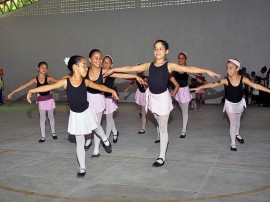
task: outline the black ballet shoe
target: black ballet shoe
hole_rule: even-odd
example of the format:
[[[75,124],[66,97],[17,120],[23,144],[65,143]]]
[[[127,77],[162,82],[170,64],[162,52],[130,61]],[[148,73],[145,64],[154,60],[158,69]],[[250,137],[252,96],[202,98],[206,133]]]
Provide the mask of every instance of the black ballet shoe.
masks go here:
[[[236,135],[236,138],[240,144],[244,144],[244,140],[240,135]]]
[[[53,139],[57,139],[57,135],[54,134],[56,133],[52,133],[51,135]]]
[[[89,150],[92,144],[92,140],[89,144],[90,145],[84,145],[84,150],[87,151]]]
[[[182,132],[182,133],[179,138],[185,138],[186,136],[186,132]]]
[[[102,143],[104,144],[102,144],[104,148],[107,153],[111,153],[112,151],[112,146],[109,140],[107,138],[107,140]],[[107,146],[103,143],[106,142],[109,141],[109,145]]]
[[[84,169],[83,168],[84,172],[79,172],[77,173],[77,177],[80,178],[84,177],[86,173],[86,170]]]
[[[98,154],[94,154],[90,157],[92,158],[96,158],[100,157],[100,156],[99,152]]]
[[[165,161],[161,158],[157,158],[157,160],[151,165],[154,167],[160,167],[164,165]],[[162,162],[163,163],[159,163],[158,160],[161,160]]]
[[[117,131],[117,134],[112,136],[116,137],[116,139],[113,138],[113,143],[117,143],[119,134],[119,131]]]
[[[160,143],[160,140],[158,139],[153,143]]]
[[[146,130],[142,129],[137,133],[140,134],[144,134],[146,132],[144,131]]]
[[[41,143],[45,142],[45,138],[43,136],[39,141],[39,143]]]
[[[231,151],[237,151],[236,145],[231,145],[231,149],[230,147]]]

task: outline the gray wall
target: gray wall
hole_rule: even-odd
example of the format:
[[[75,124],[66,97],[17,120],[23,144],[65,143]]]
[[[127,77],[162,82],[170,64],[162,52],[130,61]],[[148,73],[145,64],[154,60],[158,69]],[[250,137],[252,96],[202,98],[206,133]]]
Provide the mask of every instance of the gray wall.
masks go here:
[[[189,57],[188,64],[196,66],[209,68],[225,76],[225,65],[228,58],[239,58],[247,68],[249,73],[252,70],[258,71],[263,65],[270,66],[270,36],[270,0],[223,0],[211,3],[192,4],[175,6],[167,6],[148,8],[140,8],[141,1],[137,0],[135,9],[67,14],[56,13],[51,15],[25,16],[19,16],[23,12],[46,5],[53,1],[45,0],[9,14],[0,16],[0,68],[4,68],[6,89],[6,95],[13,89],[37,75],[36,67],[39,61],[46,61],[49,65],[49,74],[58,78],[68,73],[62,58],[77,54],[87,57],[89,49],[96,48],[101,50],[103,55],[108,54],[113,55],[115,62],[115,67],[153,61],[153,42],[158,39],[165,39],[170,45],[169,61],[176,62],[178,51],[186,51]],[[222,87],[209,91],[208,102],[220,102]],[[120,90],[127,85],[128,81],[118,80]],[[15,99],[25,95],[26,90],[14,96]],[[61,100],[57,93],[64,94],[64,90],[56,91],[56,98]],[[133,94],[126,100],[133,101]],[[208,81],[216,80],[206,76]]]

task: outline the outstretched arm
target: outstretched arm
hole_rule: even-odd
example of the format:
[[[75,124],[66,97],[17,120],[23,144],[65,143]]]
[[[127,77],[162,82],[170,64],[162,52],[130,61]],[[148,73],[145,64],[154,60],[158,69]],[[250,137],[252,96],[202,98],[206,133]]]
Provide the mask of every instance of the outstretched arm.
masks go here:
[[[36,83],[36,78],[35,77],[33,78],[29,81],[26,83],[20,86],[14,90],[9,94],[8,95],[8,99],[10,100],[13,95],[14,94],[32,85]]]
[[[193,66],[184,66],[173,63],[168,63],[168,68],[170,73],[174,71],[181,73],[185,72],[193,74],[200,73],[206,73],[210,76],[212,77],[216,77],[220,78],[222,76],[210,70],[197,67]]]
[[[30,104],[31,102],[31,97],[33,93],[37,93],[42,92],[50,91],[54,89],[56,89],[62,87],[66,88],[67,83],[65,78],[58,81],[58,82],[48,85],[41,86],[36,88],[30,89],[27,94],[27,99]]]
[[[59,80],[51,76],[48,76],[48,82],[53,83],[55,83]]]
[[[267,88],[259,84],[257,84],[253,82],[246,77],[243,77],[243,82],[248,85],[256,89],[258,89],[262,91],[270,93],[270,89]]]
[[[175,88],[174,89],[172,93],[171,91],[171,96],[174,97],[178,91],[180,87],[179,83],[176,81],[175,77],[172,76],[170,79],[170,80],[173,84]]]
[[[150,63],[146,63],[142,64],[133,66],[127,66],[115,68],[111,69],[102,75],[105,77],[110,75],[116,72],[141,72],[145,71],[149,69]]]
[[[136,79],[139,83],[144,85],[145,83],[143,80],[143,79],[136,75],[132,74],[117,73],[114,73],[109,76],[110,77],[118,78],[127,79]]]
[[[115,90],[112,89],[107,87],[104,85],[97,84],[92,81],[88,79],[85,79],[86,86],[100,91],[105,92],[111,93],[113,98],[116,98],[114,99],[119,100],[119,98]]]
[[[200,86],[196,88],[191,88],[190,91],[195,91],[193,90],[197,91],[203,89],[210,88],[214,88],[225,84],[226,86],[227,84],[227,82],[225,78],[222,79],[216,82],[208,83],[204,85]]]

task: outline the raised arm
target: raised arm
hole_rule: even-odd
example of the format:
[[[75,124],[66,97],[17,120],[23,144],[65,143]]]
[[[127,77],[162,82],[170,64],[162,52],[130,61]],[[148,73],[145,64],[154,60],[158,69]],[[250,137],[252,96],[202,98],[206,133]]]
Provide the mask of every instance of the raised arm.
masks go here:
[[[146,63],[142,64],[133,66],[125,66],[111,69],[102,75],[104,75],[104,77],[105,77],[110,75],[116,72],[142,72],[148,70],[150,66],[150,63]]]
[[[8,96],[9,101],[13,95],[14,94],[32,85],[36,83],[36,78],[35,77],[33,78],[26,83],[20,86],[14,90],[10,93],[9,92]]]
[[[36,88],[30,89],[27,94],[27,99],[30,104],[31,102],[31,97],[33,93],[37,93],[42,92],[50,91],[54,89],[57,89],[62,87],[66,88],[67,83],[66,79],[62,79],[60,80],[55,83],[48,85],[41,86]]]
[[[179,83],[176,81],[175,77],[172,76],[170,79],[170,80],[173,84],[174,85],[174,89],[172,93],[171,91],[171,96],[173,96],[174,97],[178,91],[180,87]]]
[[[220,78],[222,76],[210,70],[197,67],[193,66],[185,66],[179,65],[175,63],[168,63],[168,68],[170,73],[172,73],[174,71],[181,73],[185,72],[193,74],[200,73],[206,73],[210,76],[212,77],[216,77]]]
[[[100,91],[105,92],[111,93],[113,97],[117,100],[119,100],[119,98],[115,90],[112,89],[107,87],[104,85],[97,84],[92,81],[88,79],[85,79],[86,86]]]
[[[257,84],[251,81],[246,77],[243,77],[243,82],[248,85],[256,89],[266,92],[270,93],[270,89],[267,88],[259,84]]]

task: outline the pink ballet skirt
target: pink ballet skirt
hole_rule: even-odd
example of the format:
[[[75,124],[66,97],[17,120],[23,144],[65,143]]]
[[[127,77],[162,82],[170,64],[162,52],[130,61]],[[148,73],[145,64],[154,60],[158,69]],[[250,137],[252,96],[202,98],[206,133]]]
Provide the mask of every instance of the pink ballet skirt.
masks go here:
[[[231,102],[226,99],[225,100],[223,111],[224,112],[226,111],[228,113],[241,113],[245,110],[243,109],[246,108],[246,102],[244,98],[242,98],[242,100],[240,102],[236,103]]]
[[[106,106],[105,101],[105,97],[103,93],[95,94],[94,94],[87,92],[87,99],[89,103],[90,108],[91,108],[96,112],[94,113],[99,113],[104,111]]]
[[[105,97],[105,106],[106,104],[105,111],[104,110],[103,114],[110,114],[117,110],[118,106],[117,105],[117,101],[112,97]]]
[[[53,110],[56,106],[54,98],[53,99],[51,92],[50,94],[45,96],[41,96],[40,94],[37,94],[37,102],[40,110]]]
[[[146,93],[144,92],[145,93],[139,92],[141,91],[137,88],[135,96],[135,100],[136,104],[140,105],[141,106],[146,106]]]
[[[175,98],[175,100],[181,103],[185,103],[190,102],[191,98],[192,99],[190,91],[188,86],[184,87],[180,87],[176,94],[174,98]]]
[[[171,95],[168,90],[164,92],[159,94],[152,94],[148,88],[146,91],[146,104],[145,108],[147,113],[148,107],[151,112],[156,114],[159,115],[166,115],[170,113],[173,109],[172,100]]]

